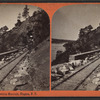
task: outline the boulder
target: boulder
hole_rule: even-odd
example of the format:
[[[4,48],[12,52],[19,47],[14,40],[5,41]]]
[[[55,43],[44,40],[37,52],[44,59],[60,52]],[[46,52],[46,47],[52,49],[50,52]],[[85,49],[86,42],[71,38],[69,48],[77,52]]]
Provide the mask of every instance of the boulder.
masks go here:
[[[10,84],[15,85],[15,84],[17,81],[17,79],[15,78],[10,80]]]
[[[15,76],[13,77],[19,77],[23,76],[19,73],[17,73],[13,75]]]
[[[69,72],[69,68],[65,68],[67,67],[64,65],[58,68],[57,69],[57,74],[64,75],[68,72]]]
[[[15,85],[17,86],[22,85],[20,86],[27,84],[27,82],[22,80],[20,80],[16,82]]]
[[[62,77],[62,75],[56,74],[51,74],[51,81],[55,81]]]
[[[92,83],[96,84],[100,84],[100,79],[98,78],[94,78],[92,81]]]
[[[28,72],[25,70],[21,69],[17,71],[19,72],[18,73],[22,75],[28,75]]]
[[[100,73],[97,73],[97,77],[100,77]]]
[[[51,73],[55,73],[56,74],[57,73],[57,69],[56,68],[52,68],[51,71]]]
[[[75,69],[71,66],[69,66],[69,70],[72,71]]]

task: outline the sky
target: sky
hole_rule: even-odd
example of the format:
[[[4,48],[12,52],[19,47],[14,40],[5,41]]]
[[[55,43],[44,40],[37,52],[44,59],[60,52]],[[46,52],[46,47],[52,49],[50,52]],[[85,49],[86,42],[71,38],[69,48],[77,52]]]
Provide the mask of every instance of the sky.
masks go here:
[[[9,29],[12,29],[17,21],[17,17],[20,12],[22,15],[23,10],[25,6],[26,5],[19,4],[21,5],[15,4],[8,4],[10,5],[6,4],[2,4],[1,6],[0,4],[0,28],[6,25]],[[30,17],[33,13],[35,11],[39,8],[35,6],[31,6],[29,5],[28,4],[29,12]],[[24,20],[22,19],[21,19],[22,21]]]
[[[93,30],[94,29],[99,26],[100,20],[100,4],[79,4],[75,5],[65,6],[57,10],[53,16],[52,23],[52,38],[61,39],[73,40],[77,40],[78,38],[79,31],[80,29],[85,27],[89,25],[92,25],[93,26]]]

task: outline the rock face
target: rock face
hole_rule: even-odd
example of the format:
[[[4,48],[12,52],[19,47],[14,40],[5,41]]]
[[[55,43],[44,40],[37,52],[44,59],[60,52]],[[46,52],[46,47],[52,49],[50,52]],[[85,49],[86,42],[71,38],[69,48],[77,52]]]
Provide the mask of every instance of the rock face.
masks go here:
[[[25,21],[15,24],[15,27],[10,30],[2,35],[0,42],[3,45],[0,45],[0,52],[10,50],[10,48],[24,49],[22,48],[26,47],[26,50],[29,49],[29,51],[27,55],[22,59],[20,63],[18,63],[14,69],[11,72],[4,80],[0,85],[0,89],[3,90],[49,90],[49,75],[50,71],[49,67],[50,63],[50,40],[49,42],[50,29],[49,18],[47,14],[44,10],[37,10],[39,11],[35,11],[32,16],[26,19]],[[15,55],[17,57],[24,52],[20,51],[19,53]],[[6,59],[9,60],[9,59],[10,58]],[[6,87],[9,86],[8,88]]]
[[[87,26],[84,28],[80,29],[79,36],[77,40],[75,41],[69,42],[64,44],[65,49],[66,48],[65,52],[62,53],[58,56],[56,58],[53,62],[52,60],[52,65],[54,65],[66,62],[67,61],[68,63],[69,59],[69,55],[71,55],[76,54],[82,52],[80,53],[85,52],[98,49],[99,47],[100,49],[100,38],[99,40],[100,34],[100,26],[99,26],[95,29],[90,29],[90,27],[92,25],[88,25],[90,26]]]
[[[29,60],[30,58],[29,62],[31,66],[31,69],[29,70],[29,74],[31,77],[33,86],[33,90],[49,90],[50,75],[50,68],[49,70],[50,66],[49,68],[50,64],[50,56],[48,52],[50,52],[50,45],[48,44],[50,44],[47,38],[45,41],[43,41],[39,46],[38,44],[38,48],[34,54],[34,49],[33,51],[29,56]]]
[[[33,48],[34,47],[40,43],[48,37],[50,33],[49,17],[48,17],[47,13],[43,10],[39,10],[35,12],[34,12],[32,16],[28,18],[24,21],[17,25],[7,32],[2,35],[0,39],[0,44],[3,44],[0,47],[0,52],[3,52],[8,50],[12,48],[10,47],[16,48],[20,46],[25,46],[30,44],[30,38],[33,42],[32,46],[33,44]],[[31,36],[33,37],[30,37]]]

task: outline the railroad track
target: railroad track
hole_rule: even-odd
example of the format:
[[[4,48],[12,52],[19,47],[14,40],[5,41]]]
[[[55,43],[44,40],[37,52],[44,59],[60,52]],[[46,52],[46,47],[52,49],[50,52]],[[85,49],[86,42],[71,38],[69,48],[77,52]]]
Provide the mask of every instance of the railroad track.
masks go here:
[[[26,52],[25,52],[17,57],[12,59],[8,62],[1,66],[0,67],[0,83],[2,83],[2,82],[9,74],[16,66],[26,55],[28,52],[27,50]]]
[[[68,76],[63,77],[65,78],[60,79],[60,81],[59,81],[54,85],[52,86],[52,90],[78,90],[79,86],[88,78],[97,67],[99,67],[100,63],[100,57],[97,58],[93,60],[93,61],[89,63],[84,66],[78,68],[77,71],[76,71]]]
[[[0,56],[12,53],[18,52],[18,49],[14,49],[16,50],[7,51],[7,52],[0,53]]]

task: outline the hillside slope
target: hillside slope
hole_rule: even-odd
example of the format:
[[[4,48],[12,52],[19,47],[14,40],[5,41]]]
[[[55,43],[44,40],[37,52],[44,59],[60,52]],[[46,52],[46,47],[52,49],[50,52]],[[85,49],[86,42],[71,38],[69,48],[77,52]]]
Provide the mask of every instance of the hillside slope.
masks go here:
[[[44,40],[49,36],[50,32],[49,18],[47,14],[44,10],[37,10],[39,11],[35,11],[32,16],[28,17],[25,21],[22,22],[19,20],[18,19],[16,24],[15,22],[15,27],[14,27],[10,30],[6,32],[1,36],[0,37],[0,52],[3,52],[11,49],[11,47],[16,48],[20,48],[18,47],[29,45],[30,40],[30,36],[32,35],[33,47],[34,47]]]
[[[30,74],[32,81],[32,85],[33,83],[34,90],[49,90],[49,81],[50,77],[49,79],[50,73],[50,66],[49,68],[50,64],[50,42],[48,41],[48,37],[47,39],[43,41],[43,42],[38,45],[38,48],[35,52],[34,54],[34,49],[32,52],[29,56],[29,60],[30,58],[29,62],[32,68],[31,72],[31,76]]]
[[[98,49],[100,48],[100,27],[99,25],[96,29],[92,29],[94,28],[90,25],[88,26],[84,27],[86,28],[81,28],[80,30],[78,39],[76,41],[70,42],[64,44],[65,50],[66,48],[65,52],[62,53],[58,56],[56,58],[52,63],[52,65],[58,64],[61,63],[68,62],[69,58],[69,55],[76,54],[76,53],[85,52],[93,50]]]

